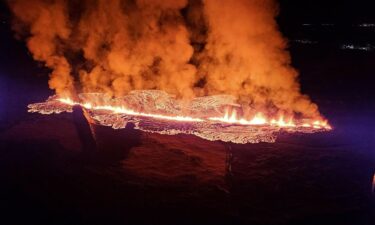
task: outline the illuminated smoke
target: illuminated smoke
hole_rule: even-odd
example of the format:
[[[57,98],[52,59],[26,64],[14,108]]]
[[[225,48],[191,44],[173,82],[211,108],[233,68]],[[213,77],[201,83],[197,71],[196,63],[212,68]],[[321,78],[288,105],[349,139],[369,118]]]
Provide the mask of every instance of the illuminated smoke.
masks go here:
[[[207,83],[205,87],[206,93],[223,93],[232,94],[239,97],[240,101],[257,108],[265,107],[269,110],[274,108],[287,112],[300,112],[312,116],[317,114],[317,107],[305,96],[300,94],[300,89],[297,79],[297,73],[290,65],[290,54],[285,50],[286,42],[277,28],[275,17],[277,13],[277,6],[274,1],[268,0],[205,0],[205,12],[208,19],[209,33],[200,69],[206,74]]]
[[[115,95],[125,95],[129,90],[142,89],[160,89],[181,96],[193,96],[193,87],[195,80],[195,67],[189,61],[193,53],[193,49],[189,42],[189,34],[180,11],[188,3],[184,0],[154,1],[149,0],[125,1],[106,1],[102,0],[92,5],[88,5],[85,12],[78,25],[80,34],[83,39],[81,45],[86,59],[94,64],[92,71],[80,70],[80,78],[85,92],[94,91],[109,92]]]
[[[230,94],[235,96],[244,107],[244,114],[261,111],[273,114],[299,114],[309,117],[319,117],[317,106],[301,93],[297,78],[297,73],[290,65],[290,56],[286,49],[286,41],[278,30],[275,18],[278,12],[277,4],[272,0],[112,0],[86,0],[82,1],[56,0],[13,0],[8,2],[15,17],[14,29],[27,38],[27,45],[36,60],[44,62],[52,71],[49,84],[59,95],[68,95],[74,92],[103,92],[115,96],[122,96],[132,90],[147,89],[160,89],[181,98],[219,94]]]
[[[64,95],[73,92],[73,80],[70,74],[71,72],[71,67],[67,60],[62,53],[63,43],[69,39],[71,32],[67,16],[67,8],[63,1],[41,1],[29,0],[27,1],[9,1],[11,7],[13,12],[17,17],[17,23],[14,24],[14,29],[22,34],[23,28],[27,28],[30,34],[27,40],[27,46],[33,55],[34,59],[45,63],[45,65],[53,70],[50,76],[49,87],[55,89],[57,93]]]

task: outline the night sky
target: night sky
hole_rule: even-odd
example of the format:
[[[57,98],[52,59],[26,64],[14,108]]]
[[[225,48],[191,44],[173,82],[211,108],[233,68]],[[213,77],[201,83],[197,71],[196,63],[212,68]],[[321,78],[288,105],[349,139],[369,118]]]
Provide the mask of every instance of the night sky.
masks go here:
[[[280,0],[281,10],[281,17],[286,19],[286,23],[337,23],[344,24],[365,23],[363,22],[371,23],[375,21],[375,17],[372,12],[371,1],[365,0],[352,1],[350,0],[344,0],[338,1],[334,0],[330,1],[318,0],[313,1],[309,0],[305,1],[291,0]]]

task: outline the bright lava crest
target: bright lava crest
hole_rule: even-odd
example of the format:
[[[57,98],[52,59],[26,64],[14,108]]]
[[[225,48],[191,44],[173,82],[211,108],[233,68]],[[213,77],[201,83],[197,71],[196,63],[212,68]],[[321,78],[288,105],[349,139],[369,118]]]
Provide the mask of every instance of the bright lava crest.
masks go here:
[[[283,131],[291,133],[299,132],[304,133],[313,133],[317,132],[328,131],[332,129],[326,120],[306,120],[297,121],[292,118],[285,118],[282,115],[277,118],[268,118],[258,111],[251,119],[240,118],[236,109],[228,110],[228,106],[235,105],[233,96],[222,95],[202,97],[194,99],[188,103],[182,103],[162,91],[150,90],[143,91],[132,91],[128,95],[121,98],[111,98],[105,94],[95,93],[84,93],[79,95],[80,101],[76,102],[68,98],[61,98],[57,96],[52,96],[42,103],[29,104],[29,112],[37,112],[43,114],[48,114],[66,112],[72,112],[73,106],[79,105],[87,111],[91,121],[99,125],[110,126],[115,129],[125,128],[127,123],[134,123],[135,128],[147,132],[151,132],[163,134],[173,135],[182,133],[195,135],[204,139],[215,141],[217,140],[242,144],[248,143],[271,142],[275,142],[278,134]]]

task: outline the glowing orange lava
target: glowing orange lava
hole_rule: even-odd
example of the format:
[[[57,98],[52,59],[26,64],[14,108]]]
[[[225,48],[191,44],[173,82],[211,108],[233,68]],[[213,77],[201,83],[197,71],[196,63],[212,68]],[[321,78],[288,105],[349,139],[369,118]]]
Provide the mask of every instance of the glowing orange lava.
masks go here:
[[[102,105],[94,105],[88,102],[84,103],[76,102],[68,98],[60,98],[57,100],[64,104],[73,105],[79,105],[86,109],[93,110],[106,110],[118,114],[122,114],[154,118],[159,119],[176,121],[195,122],[218,122],[231,124],[248,125],[266,125],[280,127],[284,128],[301,127],[309,128],[330,130],[332,129],[326,120],[318,120],[310,121],[298,124],[291,118],[286,119],[282,116],[276,119],[272,118],[270,119],[266,117],[261,113],[256,113],[252,119],[248,120],[242,118],[238,118],[236,110],[233,110],[232,113],[226,112],[223,117],[219,117],[197,118],[186,116],[172,116],[157,114],[138,112],[126,108],[122,106]]]

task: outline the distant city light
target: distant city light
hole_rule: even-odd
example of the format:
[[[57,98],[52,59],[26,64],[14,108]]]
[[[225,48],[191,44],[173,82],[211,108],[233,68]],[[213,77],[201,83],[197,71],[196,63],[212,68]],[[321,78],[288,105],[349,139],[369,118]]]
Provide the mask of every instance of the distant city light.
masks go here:
[[[316,44],[319,42],[315,41],[314,41],[306,39],[296,39],[291,42],[294,42],[302,44]]]
[[[355,50],[366,51],[370,51],[374,50],[375,47],[369,44],[365,45],[365,46],[350,44],[345,44],[341,46],[341,49],[346,50]]]
[[[371,23],[363,23],[358,25],[360,27],[375,27],[375,24]]]

